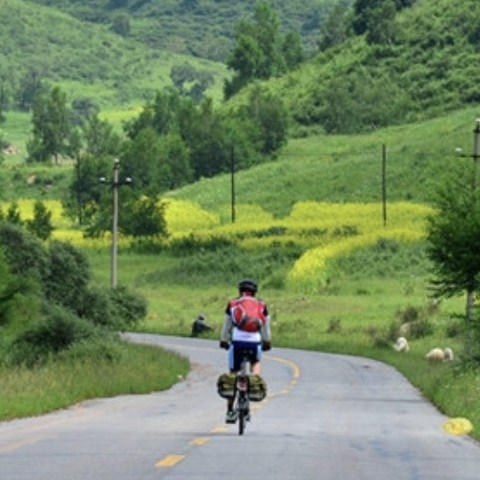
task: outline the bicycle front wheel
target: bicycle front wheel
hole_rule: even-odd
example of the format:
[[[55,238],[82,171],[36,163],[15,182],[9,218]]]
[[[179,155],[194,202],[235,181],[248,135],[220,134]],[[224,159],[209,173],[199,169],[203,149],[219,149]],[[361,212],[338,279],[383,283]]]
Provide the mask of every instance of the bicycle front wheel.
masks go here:
[[[238,431],[239,435],[243,435],[244,431],[245,431],[246,421],[246,412],[244,408],[240,408],[238,414]]]

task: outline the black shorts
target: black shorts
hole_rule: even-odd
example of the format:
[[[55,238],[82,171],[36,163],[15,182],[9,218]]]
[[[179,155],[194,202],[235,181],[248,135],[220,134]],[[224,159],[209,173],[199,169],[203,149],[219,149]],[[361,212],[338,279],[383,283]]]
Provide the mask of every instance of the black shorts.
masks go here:
[[[256,363],[261,360],[262,353],[261,342],[245,342],[233,341],[230,348],[229,353],[229,367],[231,371],[239,371],[241,368],[241,363],[243,358],[246,352],[249,362],[252,364]]]

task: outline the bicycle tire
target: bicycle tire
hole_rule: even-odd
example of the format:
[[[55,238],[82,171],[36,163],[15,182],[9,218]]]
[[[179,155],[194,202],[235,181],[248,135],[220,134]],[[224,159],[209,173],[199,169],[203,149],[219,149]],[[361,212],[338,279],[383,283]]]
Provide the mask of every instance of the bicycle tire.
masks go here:
[[[243,435],[245,430],[246,422],[246,417],[245,412],[243,408],[240,408],[239,410],[238,423],[238,431],[239,435]]]

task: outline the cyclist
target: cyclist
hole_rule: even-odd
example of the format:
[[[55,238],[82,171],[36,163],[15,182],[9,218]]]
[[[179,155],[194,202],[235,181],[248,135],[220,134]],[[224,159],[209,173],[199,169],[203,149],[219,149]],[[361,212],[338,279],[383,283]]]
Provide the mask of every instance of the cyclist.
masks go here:
[[[256,297],[258,287],[255,281],[247,278],[240,281],[238,285],[239,296],[229,301],[226,308],[224,322],[221,335],[220,348],[228,350],[228,366],[231,373],[235,373],[240,370],[242,359],[239,352],[246,350],[250,352],[250,357],[251,373],[255,375],[259,375],[261,370],[260,365],[262,351],[267,351],[271,349],[270,317],[266,303]],[[247,298],[257,311],[256,320],[256,327],[244,327],[238,316],[239,310],[245,310],[241,307],[243,298]],[[233,407],[233,399],[227,399],[227,406],[226,423],[236,422],[236,414]],[[253,298],[257,301],[252,302]]]

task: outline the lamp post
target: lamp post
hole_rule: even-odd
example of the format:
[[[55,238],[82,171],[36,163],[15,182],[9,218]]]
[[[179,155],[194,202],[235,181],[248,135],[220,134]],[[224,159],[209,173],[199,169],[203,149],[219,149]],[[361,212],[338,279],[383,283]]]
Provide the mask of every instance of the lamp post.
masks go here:
[[[112,233],[111,260],[111,287],[114,289],[117,285],[117,264],[118,242],[118,188],[122,185],[127,185],[131,184],[132,180],[130,177],[126,177],[124,181],[119,181],[119,175],[120,159],[114,159],[112,185]],[[106,180],[103,176],[100,181],[105,182]]]

